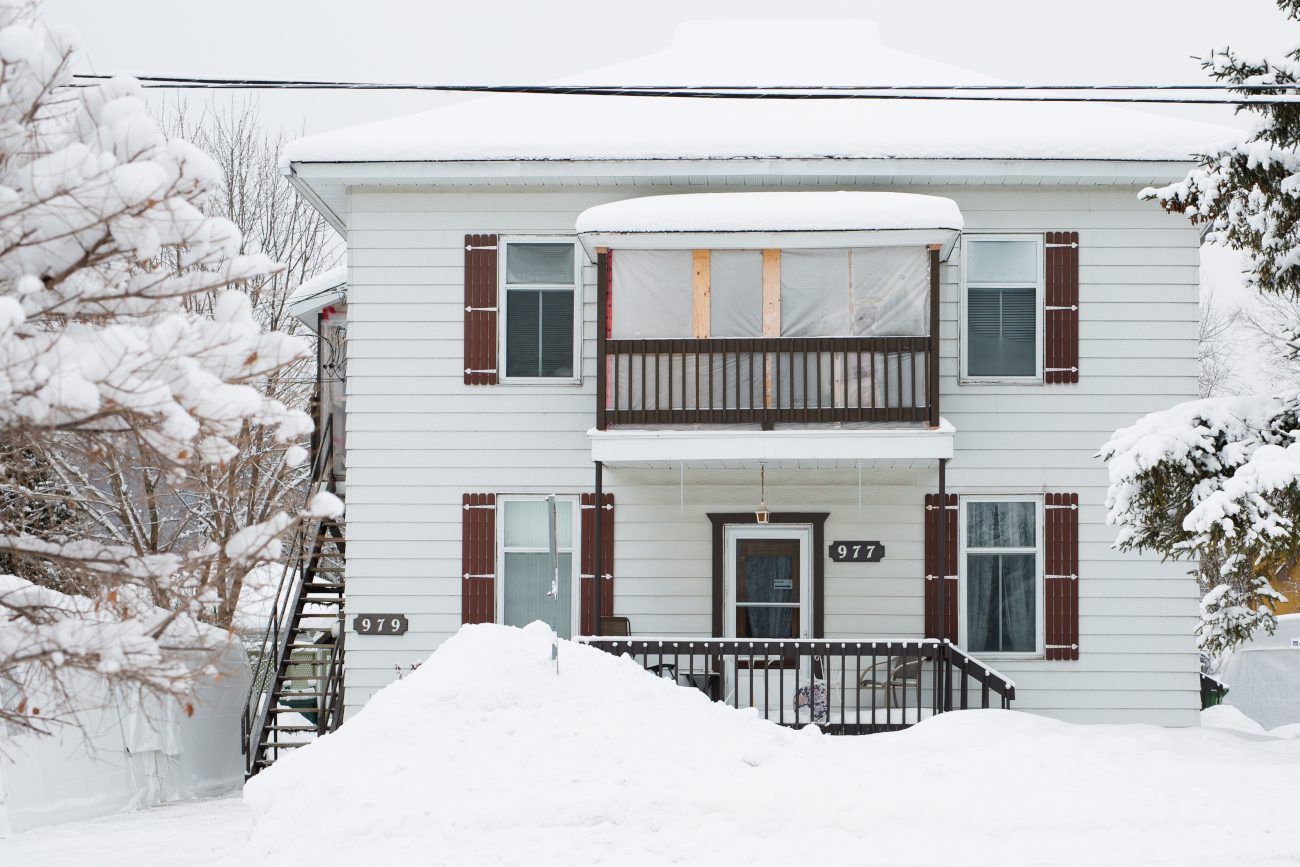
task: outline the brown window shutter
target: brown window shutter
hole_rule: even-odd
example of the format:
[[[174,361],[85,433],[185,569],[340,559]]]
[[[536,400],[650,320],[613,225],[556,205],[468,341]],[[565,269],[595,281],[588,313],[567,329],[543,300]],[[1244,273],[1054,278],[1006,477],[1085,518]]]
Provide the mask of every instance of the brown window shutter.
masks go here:
[[[595,571],[592,565],[594,561],[594,510],[595,494],[585,493],[581,495],[581,537],[580,580],[581,584],[580,613],[581,635],[595,635],[594,604],[594,589]],[[604,566],[601,572],[604,583],[602,590],[602,616],[614,616],[614,586],[613,575],[614,553],[614,495],[607,492],[604,496],[602,539]]]
[[[1077,660],[1079,656],[1078,566],[1079,550],[1078,494],[1047,494],[1045,500],[1046,571],[1045,580],[1046,642],[1046,659],[1051,660]]]
[[[947,495],[947,509],[938,509],[939,499],[938,494],[926,494],[925,499],[925,570],[924,615],[925,636],[929,638],[938,637],[937,616],[939,584],[944,584],[944,637],[956,644],[958,640],[959,604],[959,583],[957,577],[958,498],[956,494]],[[940,516],[941,510],[943,525],[946,531],[944,558],[946,562],[941,583],[938,559]]]
[[[495,555],[496,547],[495,530],[496,494],[464,494],[462,505],[462,624],[495,622]]]
[[[497,385],[497,251],[498,235],[465,235],[464,296],[464,384]]]
[[[1079,232],[1048,232],[1046,239],[1045,382],[1050,383],[1077,383],[1079,359]]]

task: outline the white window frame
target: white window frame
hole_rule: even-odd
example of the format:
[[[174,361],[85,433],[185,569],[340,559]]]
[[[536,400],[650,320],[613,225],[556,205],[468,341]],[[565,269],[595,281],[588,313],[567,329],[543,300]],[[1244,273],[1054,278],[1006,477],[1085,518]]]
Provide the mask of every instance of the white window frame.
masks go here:
[[[529,386],[582,385],[582,362],[585,253],[576,236],[571,235],[514,235],[498,237],[497,297],[498,301],[498,383],[502,385]],[[509,243],[571,243],[574,248],[575,264],[574,268],[575,282],[572,287],[574,294],[574,316],[573,377],[512,377],[507,375],[507,344],[508,288],[555,290],[559,284],[512,284],[508,287],[506,282],[508,247]]]
[[[1035,554],[1035,605],[1036,611],[1035,650],[1031,652],[979,652],[980,659],[1022,659],[1043,658],[1045,654],[1045,507],[1044,495],[1040,494],[973,494],[959,496],[958,570],[959,580],[959,647],[965,650],[969,647],[968,639],[967,510],[969,502],[1035,502],[1035,527],[1036,547],[1032,549]],[[972,553],[1025,553],[1031,550],[1027,548],[976,548]]]
[[[557,546],[557,554],[571,553],[571,592],[573,637],[581,634],[581,584],[580,580],[581,562],[581,512],[579,495],[562,495],[556,494],[557,516],[559,510],[567,505],[573,512],[573,538],[571,547]],[[505,528],[505,506],[508,502],[531,501],[545,502],[548,495],[538,494],[498,494],[496,501],[496,549],[497,577],[494,582],[495,610],[495,623],[504,624],[505,555],[507,551],[504,540]],[[509,553],[549,553],[549,547],[515,547],[508,548]],[[560,581],[566,580],[561,574]]]
[[[959,359],[961,384],[1001,383],[1006,384],[1040,384],[1044,382],[1045,332],[1045,238],[1043,234],[1019,233],[962,234],[961,243],[959,295]],[[969,346],[967,299],[969,288],[1034,288],[1036,292],[1035,376],[971,376],[968,372],[968,352]],[[967,262],[969,243],[980,241],[1034,241],[1037,248],[1036,260],[1037,278],[1034,283],[1017,283],[1005,281],[994,283],[970,283],[967,278],[968,271]]]
[[[724,638],[736,638],[736,561],[737,541],[743,539],[787,540],[792,539],[800,542],[800,633],[799,638],[812,638],[813,605],[812,588],[813,581],[812,564],[813,528],[812,524],[776,524],[764,526],[753,524],[724,525]]]

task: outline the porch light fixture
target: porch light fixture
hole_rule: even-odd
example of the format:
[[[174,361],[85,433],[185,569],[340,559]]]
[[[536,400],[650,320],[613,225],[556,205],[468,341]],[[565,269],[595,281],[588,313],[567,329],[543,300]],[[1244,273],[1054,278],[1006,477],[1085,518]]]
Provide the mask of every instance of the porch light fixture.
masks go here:
[[[765,462],[760,461],[760,473],[761,487],[760,504],[758,508],[755,512],[757,524],[769,524],[771,512],[766,508],[765,501]]]

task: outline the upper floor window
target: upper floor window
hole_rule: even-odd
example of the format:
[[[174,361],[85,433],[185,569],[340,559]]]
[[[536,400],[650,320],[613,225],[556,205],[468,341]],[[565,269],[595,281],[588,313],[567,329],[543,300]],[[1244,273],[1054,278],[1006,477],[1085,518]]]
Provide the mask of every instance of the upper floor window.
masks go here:
[[[538,239],[502,239],[503,265],[499,270],[503,284],[505,304],[502,346],[506,381],[575,380],[579,369],[577,316],[580,311],[580,288],[581,270],[577,246],[573,241]]]
[[[989,235],[963,237],[961,299],[962,375],[964,380],[1037,381],[1042,380],[1043,286],[1042,236]]]

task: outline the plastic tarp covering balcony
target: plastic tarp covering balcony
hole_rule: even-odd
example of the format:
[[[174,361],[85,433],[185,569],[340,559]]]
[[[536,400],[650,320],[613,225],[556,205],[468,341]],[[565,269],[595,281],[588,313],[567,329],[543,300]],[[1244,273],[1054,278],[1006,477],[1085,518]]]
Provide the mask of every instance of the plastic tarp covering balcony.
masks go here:
[[[1215,676],[1228,685],[1229,691],[1222,703],[1235,707],[1268,730],[1285,725],[1300,723],[1300,614],[1280,615],[1274,636],[1260,635],[1223,659]]]
[[[925,337],[929,326],[929,259],[924,247],[872,247],[866,248],[781,250],[781,337]],[[629,409],[761,408],[767,364],[761,353],[703,357],[662,354],[643,363],[622,355],[611,372],[623,388],[631,387]],[[775,381],[785,400],[827,406],[915,406],[924,404],[924,356],[905,352],[884,352],[864,355],[837,353],[783,355]],[[620,250],[613,252],[611,336],[615,339],[685,339],[693,336],[693,253],[689,250]],[[762,251],[753,250],[715,250],[710,253],[710,336],[737,338],[762,337]]]

